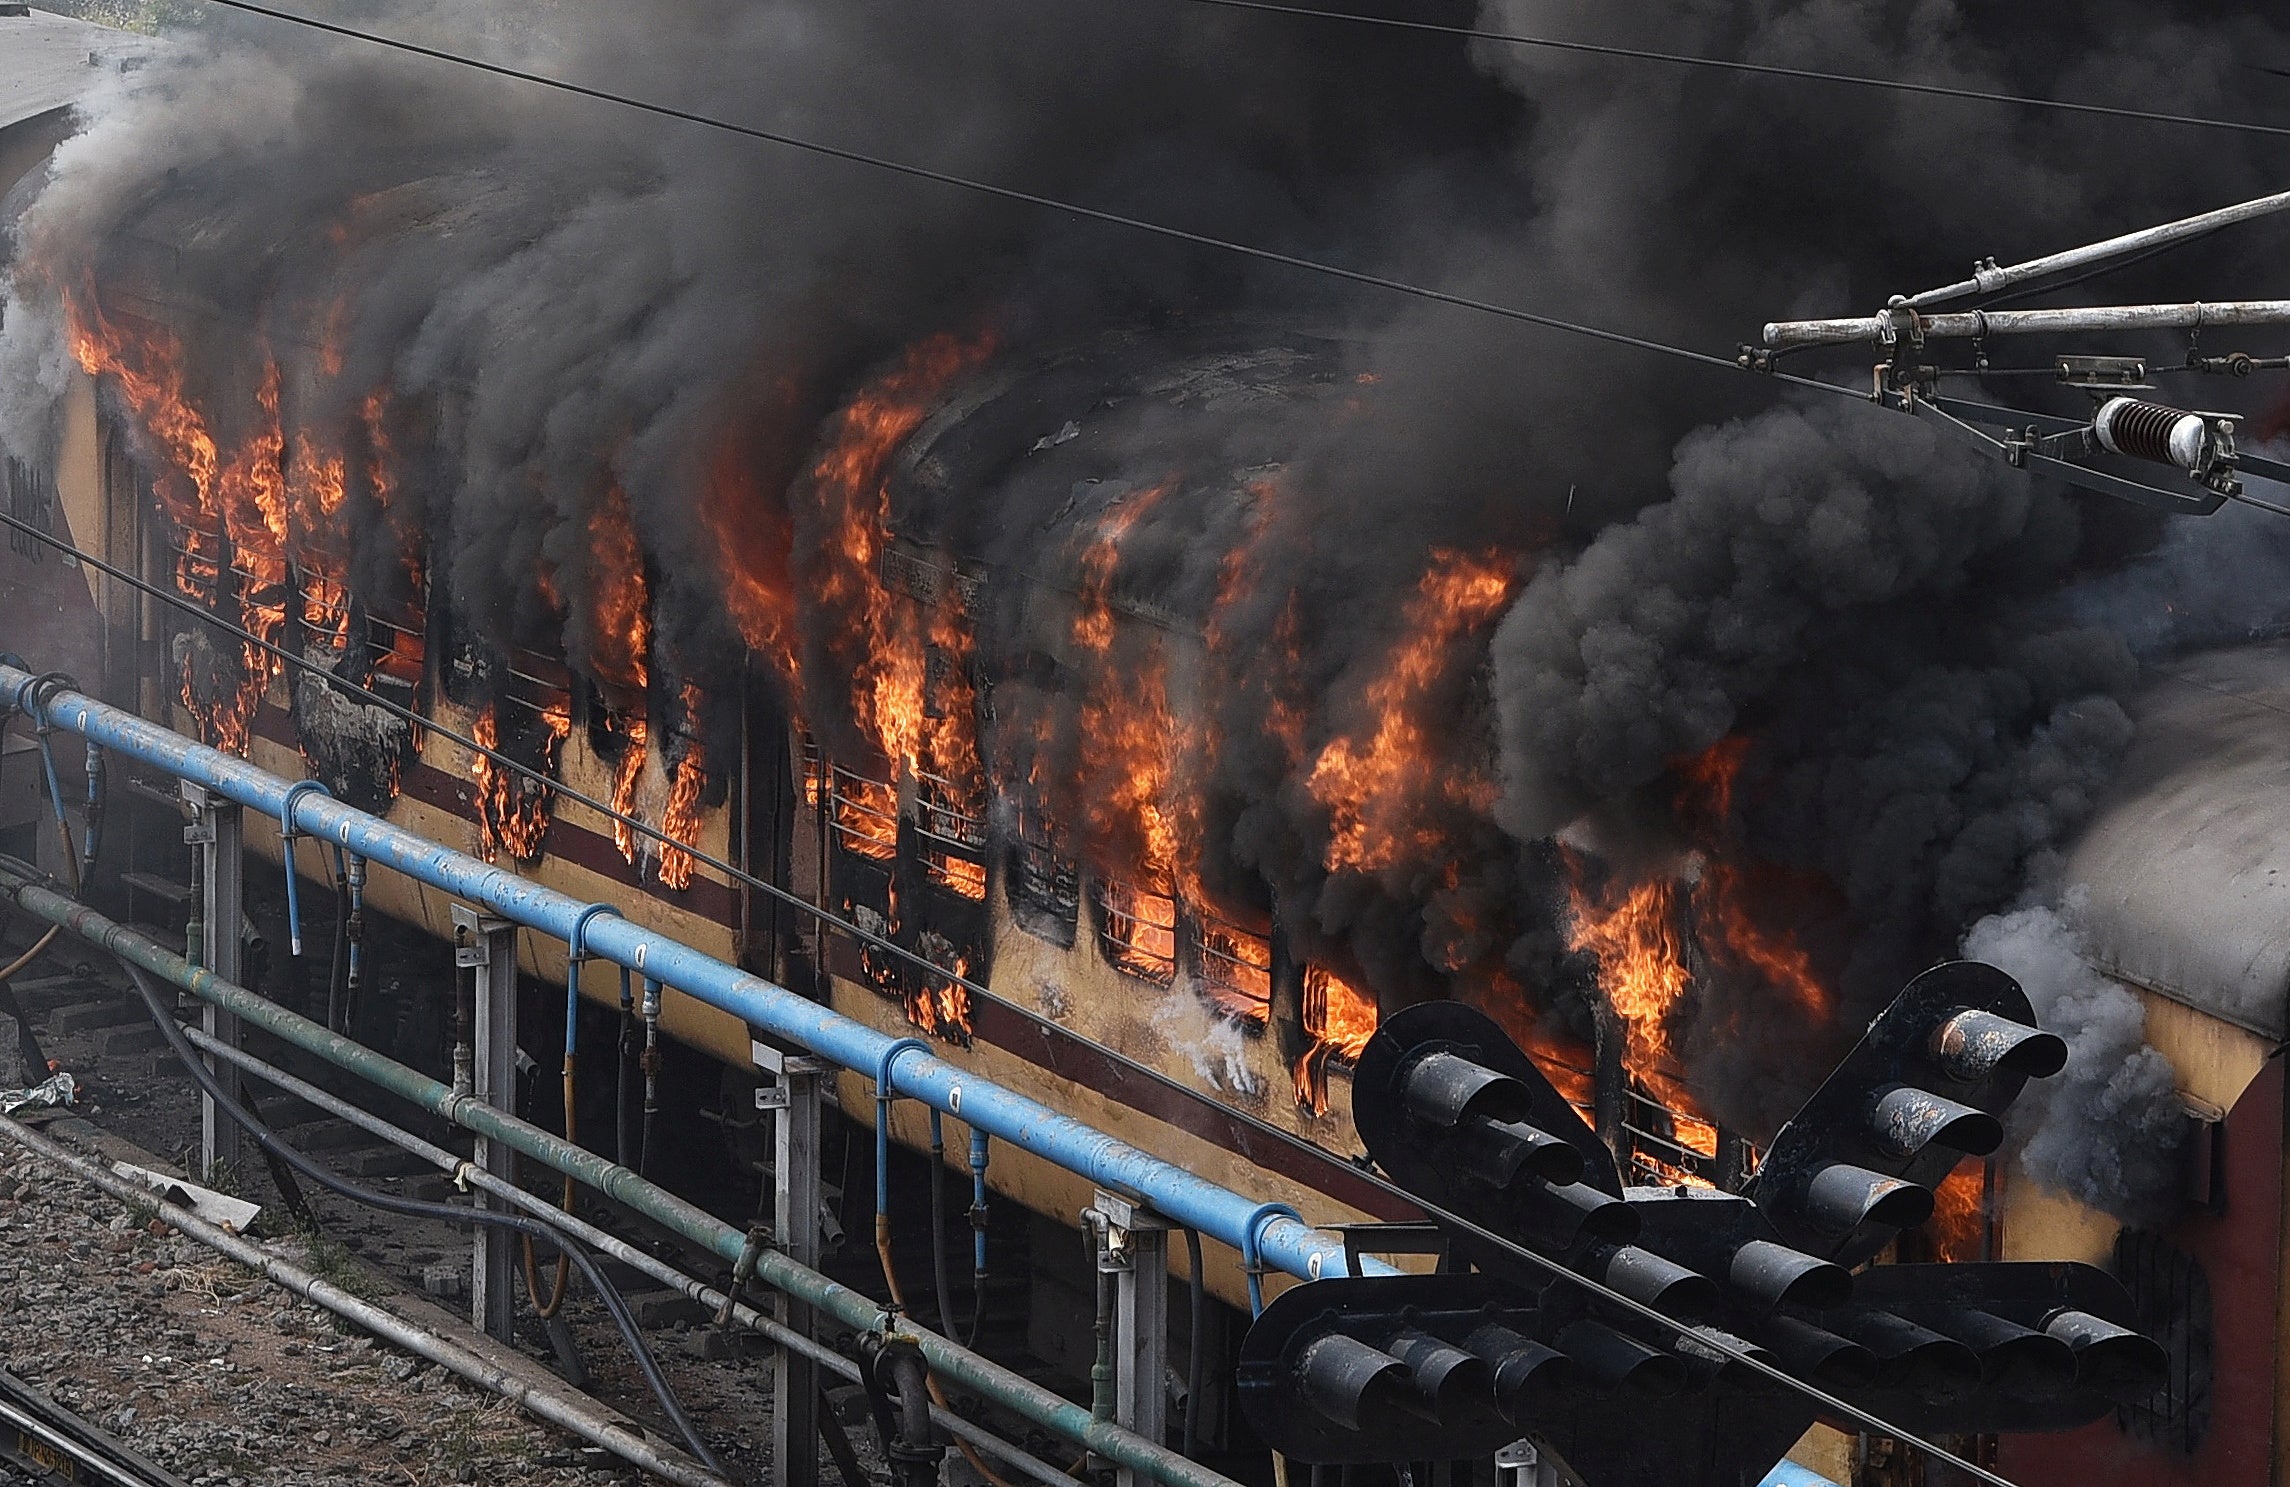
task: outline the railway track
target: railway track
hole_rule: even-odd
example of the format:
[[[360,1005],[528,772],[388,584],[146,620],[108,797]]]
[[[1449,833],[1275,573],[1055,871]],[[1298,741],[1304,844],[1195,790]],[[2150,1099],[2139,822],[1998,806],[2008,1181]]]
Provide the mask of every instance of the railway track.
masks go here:
[[[0,1371],[0,1482],[22,1478],[38,1484],[95,1484],[101,1487],[187,1487],[183,1480],[5,1371]]]

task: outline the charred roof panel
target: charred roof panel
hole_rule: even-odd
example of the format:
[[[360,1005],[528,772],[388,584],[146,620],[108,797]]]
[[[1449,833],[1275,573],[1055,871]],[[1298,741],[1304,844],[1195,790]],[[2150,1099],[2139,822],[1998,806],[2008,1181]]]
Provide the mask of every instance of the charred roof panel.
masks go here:
[[[118,66],[139,55],[150,45],[147,38],[73,18],[33,10],[27,15],[0,15],[0,129],[73,105],[101,79],[101,67]]]
[[[2290,1021],[2290,743],[2290,642],[2215,651],[2151,667],[2142,689],[2128,701],[2138,731],[2123,771],[2069,857],[2067,881],[2089,893],[2081,918],[2092,963],[2105,972],[2266,1036],[2280,1038]]]

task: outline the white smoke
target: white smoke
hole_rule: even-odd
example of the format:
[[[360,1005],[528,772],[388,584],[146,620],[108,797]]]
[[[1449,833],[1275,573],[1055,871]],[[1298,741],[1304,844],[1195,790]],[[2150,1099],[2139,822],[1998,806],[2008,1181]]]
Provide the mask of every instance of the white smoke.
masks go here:
[[[2059,905],[2032,904],[1983,918],[1964,936],[1963,954],[1997,966],[2016,978],[2027,992],[2041,1026],[2068,1041],[2067,1068],[2051,1079],[2031,1082],[2007,1117],[2010,1142],[2028,1176],[2044,1186],[2129,1221],[2168,1215],[2185,1123],[2172,1066],[2144,1039],[2145,1013],[2136,995],[2095,971],[2084,958],[2073,918],[2083,895],[2071,889]]]

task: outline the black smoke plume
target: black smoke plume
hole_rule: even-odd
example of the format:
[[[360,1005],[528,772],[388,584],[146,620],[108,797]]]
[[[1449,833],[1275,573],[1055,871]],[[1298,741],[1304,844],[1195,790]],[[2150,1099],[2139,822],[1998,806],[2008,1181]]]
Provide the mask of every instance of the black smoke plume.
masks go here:
[[[1119,500],[1167,488],[1125,534],[1103,583],[1124,607],[1201,641],[1172,695],[1206,891],[1281,915],[1303,952],[1367,979],[1386,1001],[1467,994],[1582,1035],[1593,967],[1569,951],[1558,831],[1587,821],[1620,861],[1689,848],[1799,886],[1783,916],[1838,989],[1830,1025],[1802,1029],[1756,985],[1714,987],[1682,1031],[1689,1082],[1717,1113],[1762,1133],[1820,1077],[1821,1051],[2021,884],[2086,814],[2126,742],[2118,694],[2146,637],[2064,598],[2158,541],[2157,519],[1989,465],[1920,424],[1710,369],[1318,280],[388,53],[251,23],[214,24],[99,98],[20,221],[0,343],[0,433],[21,448],[52,438],[68,298],[181,324],[190,392],[234,436],[264,354],[284,362],[285,423],[359,448],[363,399],[387,388],[401,512],[429,533],[433,582],[486,639],[556,650],[599,671],[597,512],[624,500],[651,581],[659,672],[717,679],[748,663],[725,563],[777,589],[793,614],[793,700],[830,741],[850,736],[842,614],[802,581],[827,544],[811,461],[853,394],[933,335],[990,346],[973,377],[1064,366],[1067,389],[976,448],[960,482],[902,498],[900,516],[962,556],[1070,593]],[[628,93],[1722,353],[1774,316],[1867,310],[1994,255],[2010,260],[2280,187],[2273,148],[2247,137],[1222,11],[1171,0],[1112,7],[988,0],[951,10],[867,0],[488,8],[342,6],[343,16]],[[2265,119],[2282,114],[2290,34],[2264,5],[1677,0],[1593,13],[1490,0],[1421,10],[1430,19],[1996,90]],[[1333,747],[1363,751],[1393,714],[1387,678],[1440,573],[1483,563],[1516,588],[1506,613],[1452,628],[1397,712],[1417,731],[1417,767],[1376,799],[1412,845],[1347,864],[1320,768]],[[989,756],[1073,760],[1090,689],[1040,652],[1041,621],[1003,606],[980,618],[976,666],[994,694]],[[2283,256],[2261,229],[2224,235],[2084,290],[2124,298],[2280,294]],[[1719,819],[1679,820],[1680,763],[1735,734],[1751,740],[1738,793]],[[360,527],[352,581],[384,595],[403,570],[390,532]]]

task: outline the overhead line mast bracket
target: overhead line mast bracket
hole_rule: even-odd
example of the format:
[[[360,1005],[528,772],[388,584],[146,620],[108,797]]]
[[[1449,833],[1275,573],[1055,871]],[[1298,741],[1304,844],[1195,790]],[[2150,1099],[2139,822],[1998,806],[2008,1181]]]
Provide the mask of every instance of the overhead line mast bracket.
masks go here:
[[[1991,337],[2183,330],[2189,337],[2184,363],[2163,369],[2245,377],[2259,370],[2290,370],[2290,356],[2199,356],[2196,343],[2206,326],[2290,326],[2290,300],[2199,301],[2056,308],[1931,310],[1950,301],[2036,285],[2065,273],[2163,250],[2226,227],[2290,208],[2285,191],[2005,267],[1990,257],[1976,264],[1971,278],[1912,295],[1896,295],[1874,316],[1768,322],[1760,345],[1743,345],[1737,361],[1747,370],[1771,373],[1782,355],[1822,347],[1868,344],[1884,356],[1871,367],[1870,401],[1938,422],[2016,468],[2045,471],[2082,487],[2174,513],[2205,515],[2229,499],[2290,515],[2290,468],[2243,453],[2236,441],[2239,414],[2182,409],[2133,394],[2152,390],[2148,360],[2128,355],[2059,354],[2050,367],[1994,368],[1986,350]],[[2091,397],[2092,413],[2082,421],[1940,395],[1941,378],[2046,375]],[[1971,368],[1942,367],[1928,355],[1933,342],[1968,339],[1974,345]],[[2194,487],[2158,485],[2143,465],[2179,470]],[[2245,488],[2251,476],[2272,501]]]

